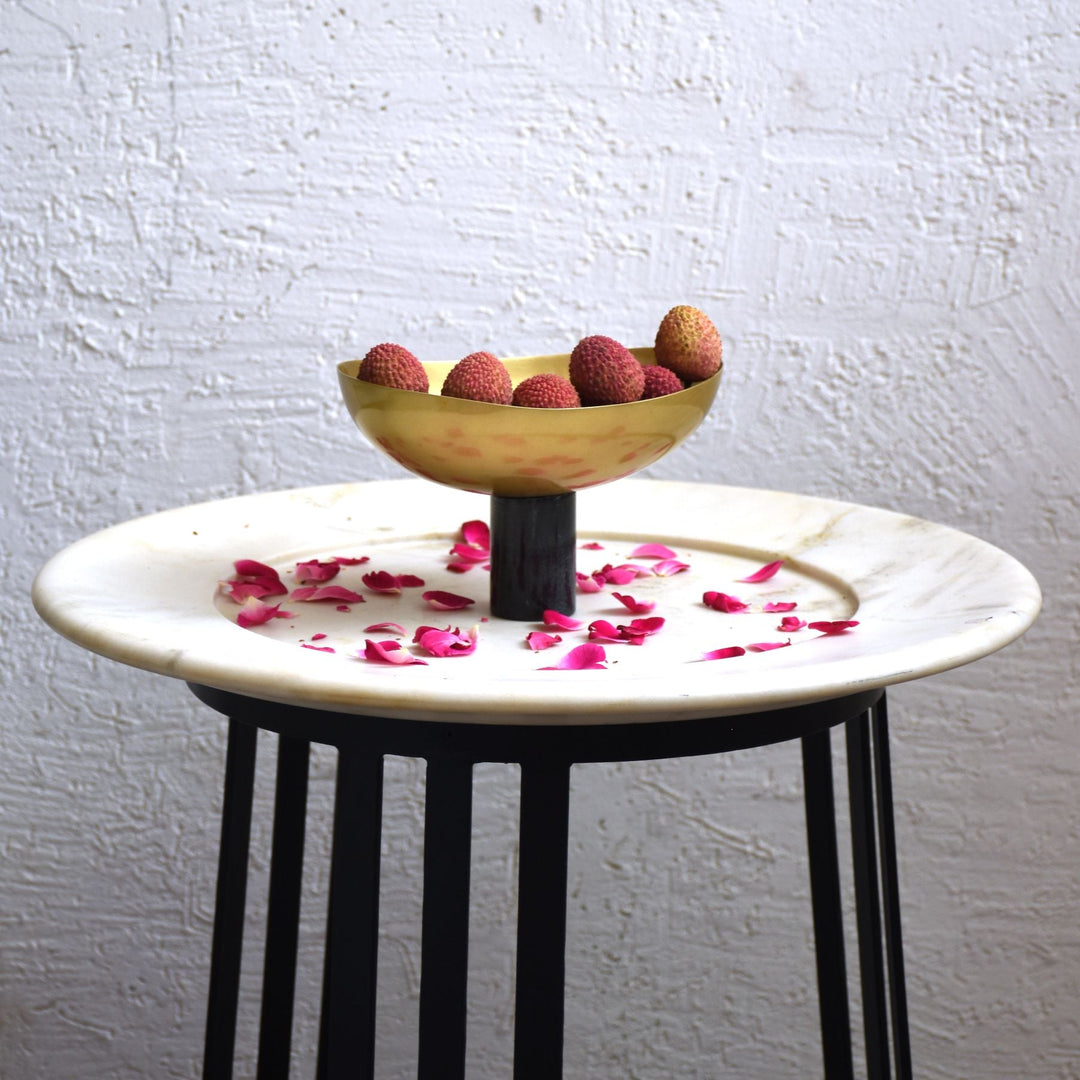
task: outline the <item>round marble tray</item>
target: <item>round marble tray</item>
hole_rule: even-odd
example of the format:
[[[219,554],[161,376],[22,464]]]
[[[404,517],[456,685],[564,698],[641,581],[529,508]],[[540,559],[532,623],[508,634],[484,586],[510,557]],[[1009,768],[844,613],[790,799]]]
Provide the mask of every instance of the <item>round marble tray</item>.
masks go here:
[[[821,700],[942,672],[992,653],[1019,637],[1037,616],[1041,600],[1037,583],[1021,564],[995,547],[959,531],[887,511],[793,494],[709,485],[631,479],[578,494],[578,568],[583,574],[629,562],[652,569],[658,560],[631,554],[642,543],[664,543],[688,568],[665,576],[652,573],[577,598],[578,631],[561,630],[561,644],[534,653],[524,635],[542,626],[490,617],[487,572],[480,567],[456,574],[446,567],[462,522],[488,517],[488,498],[412,479],[331,486],[249,496],[186,507],[130,521],[85,538],[50,559],[34,581],[33,598],[40,615],[58,632],[94,652],[147,670],[263,699],[354,713],[427,720],[545,724],[630,722],[732,715]],[[296,562],[339,556],[369,560],[343,569],[334,582],[364,595],[364,603],[307,603],[273,596],[291,615],[245,630],[235,623],[239,607],[220,589],[239,558],[273,565],[290,588]],[[586,627],[596,618],[624,626],[637,617],[612,595],[616,592],[653,603],[664,627],[639,645],[606,644],[603,670],[542,670],[587,640]],[[477,649],[469,655],[440,658],[424,654],[411,640],[419,625],[477,630]],[[791,616],[810,622],[855,620],[858,625],[835,635],[806,627],[787,634],[777,629],[783,614],[764,612],[764,604],[794,601]],[[428,663],[393,667],[361,658],[366,640],[395,640]],[[392,596],[373,593],[360,583],[362,574],[377,570],[417,576],[425,583]],[[427,590],[447,591],[476,601],[461,611],[437,611],[420,597]],[[749,605],[737,614],[717,611],[703,603],[704,592],[725,593]],[[791,641],[789,646],[720,659],[701,659],[711,650]],[[774,576],[755,584],[738,581],[776,559],[784,562]],[[381,621],[401,624],[405,635],[364,629]]]

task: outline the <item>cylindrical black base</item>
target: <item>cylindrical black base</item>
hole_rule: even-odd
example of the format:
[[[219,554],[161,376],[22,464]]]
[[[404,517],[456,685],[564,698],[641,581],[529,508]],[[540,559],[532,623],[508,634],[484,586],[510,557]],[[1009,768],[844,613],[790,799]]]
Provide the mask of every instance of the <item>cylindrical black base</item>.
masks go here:
[[[491,496],[491,611],[496,617],[520,621],[539,621],[544,611],[551,609],[568,615],[574,612],[576,589],[576,539],[575,492],[547,496],[523,497]]]

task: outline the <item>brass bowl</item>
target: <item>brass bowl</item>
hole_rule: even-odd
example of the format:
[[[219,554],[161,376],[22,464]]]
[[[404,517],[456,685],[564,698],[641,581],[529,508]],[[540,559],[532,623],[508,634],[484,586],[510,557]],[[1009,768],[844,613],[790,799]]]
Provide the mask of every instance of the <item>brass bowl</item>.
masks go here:
[[[675,394],[624,404],[563,409],[545,409],[508,406],[440,396],[441,384],[456,362],[424,362],[429,380],[428,394],[385,387],[357,379],[359,359],[338,364],[340,387],[352,418],[370,442],[413,473],[433,481],[472,492],[509,497],[529,497],[563,494],[626,477],[656,462],[693,432],[705,417],[715,397],[722,371]],[[502,359],[514,384],[542,371],[568,376],[569,354]],[[630,349],[643,366],[655,364],[653,348]]]

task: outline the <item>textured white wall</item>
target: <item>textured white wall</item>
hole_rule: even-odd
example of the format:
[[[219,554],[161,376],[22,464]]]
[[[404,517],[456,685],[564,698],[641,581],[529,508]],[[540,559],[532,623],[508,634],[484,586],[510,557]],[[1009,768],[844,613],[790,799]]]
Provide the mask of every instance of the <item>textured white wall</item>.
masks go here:
[[[725,385],[709,422],[653,475],[777,487],[886,505],[970,530],[1021,557],[1045,585],[1046,612],[1026,639],[993,659],[893,693],[894,762],[915,1063],[922,1078],[1080,1078],[1080,739],[1075,724],[1080,636],[1077,355],[1080,320],[1080,43],[1074,11],[1052,1],[659,3],[643,0],[506,5],[487,15],[421,0],[358,4],[355,0],[0,0],[0,446],[0,565],[6,601],[0,608],[0,1073],[5,1079],[196,1077],[200,1057],[225,726],[176,684],[91,657],[53,635],[30,611],[28,585],[45,557],[85,533],[143,512],[228,494],[394,474],[352,429],[337,398],[333,365],[382,339],[400,340],[428,357],[563,350],[587,332],[644,344],[671,303],[691,301],[712,313],[727,341]],[[818,1072],[818,1054],[797,747],[778,747],[717,759],[582,769],[575,777],[566,1063],[571,1077],[803,1077]],[[488,766],[478,774],[471,1076],[508,1076],[515,798],[512,773]],[[415,1057],[422,768],[413,761],[388,764],[380,1076],[406,1076]],[[296,1059],[311,1069],[332,758],[316,755]],[[239,1075],[250,1075],[254,1019],[245,1015]],[[266,813],[256,835],[256,887],[265,875]],[[265,745],[259,795],[264,811],[273,746]],[[258,948],[251,949],[244,1001],[257,987]]]

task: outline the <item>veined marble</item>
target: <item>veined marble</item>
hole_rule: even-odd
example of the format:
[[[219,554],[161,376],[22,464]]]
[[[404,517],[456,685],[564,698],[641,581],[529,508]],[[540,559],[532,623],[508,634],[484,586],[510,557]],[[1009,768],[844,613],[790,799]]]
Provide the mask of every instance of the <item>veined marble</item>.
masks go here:
[[[529,650],[524,636],[541,625],[491,618],[486,570],[455,574],[445,568],[462,522],[488,516],[488,498],[413,479],[338,485],[242,497],[175,509],[114,526],[71,545],[44,565],[33,586],[34,605],[48,624],[73,641],[106,657],[158,673],[260,698],[360,714],[443,721],[551,724],[673,720],[765,711],[929,676],[981,658],[1016,640],[1037,617],[1042,597],[1033,576],[1010,555],[961,531],[888,511],[794,494],[710,485],[629,479],[577,495],[579,571],[629,562],[637,544],[660,541],[673,549],[690,569],[669,577],[649,576],[578,598],[579,631],[561,631],[562,644],[540,653]],[[370,558],[334,580],[365,595],[365,602],[339,612],[335,603],[308,604],[274,596],[295,617],[244,630],[234,623],[239,608],[218,587],[241,557],[274,565],[288,586],[295,562],[337,555]],[[393,640],[394,634],[364,632],[383,620],[402,624],[407,648],[417,625],[479,627],[476,653],[397,668],[356,658],[366,639]],[[665,627],[642,645],[607,644],[605,670],[541,670],[587,639],[584,627],[595,618],[626,624],[634,617],[612,595],[613,591],[653,601]],[[786,635],[776,629],[782,616],[760,611],[768,601],[796,601],[795,615],[807,621],[857,619],[859,626],[832,637],[807,628]],[[371,594],[359,582],[368,570],[416,574],[426,585],[392,597]],[[477,600],[465,611],[437,612],[419,598],[425,588],[451,591]],[[706,650],[788,639],[792,646],[720,660],[700,660]],[[722,614],[701,603],[705,591],[725,592],[751,604],[746,612]],[[746,585],[736,580],[779,558],[784,566],[767,582]],[[333,654],[300,647],[304,643],[334,648]]]

